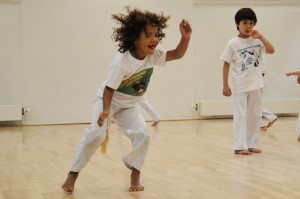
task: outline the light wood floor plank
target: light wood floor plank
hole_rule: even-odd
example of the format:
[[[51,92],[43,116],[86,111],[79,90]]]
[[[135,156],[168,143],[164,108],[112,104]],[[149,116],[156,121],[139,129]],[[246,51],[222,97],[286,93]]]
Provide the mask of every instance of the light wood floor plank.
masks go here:
[[[67,174],[74,152],[87,124],[10,127],[0,127],[0,199],[97,199],[101,198],[112,199],[216,199],[224,198],[233,199],[300,199],[300,146],[295,131],[297,117],[280,117],[276,123],[266,132],[261,132],[260,146],[264,153],[247,156],[234,155],[232,148],[232,119],[223,119],[180,121],[168,121],[160,122],[158,128],[149,127],[152,137],[150,149],[142,173],[141,182],[145,187],[145,191],[137,193],[128,193],[130,171],[122,164],[121,157],[130,149],[130,143],[113,122],[111,128],[111,136],[106,155],[101,154],[99,149],[87,166],[80,174],[73,194],[66,194],[60,188]]]

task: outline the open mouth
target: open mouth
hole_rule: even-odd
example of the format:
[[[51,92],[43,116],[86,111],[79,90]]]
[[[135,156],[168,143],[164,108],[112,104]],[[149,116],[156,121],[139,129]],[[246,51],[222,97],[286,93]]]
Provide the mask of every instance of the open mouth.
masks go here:
[[[156,45],[148,45],[148,49],[149,48],[153,50],[156,48]]]

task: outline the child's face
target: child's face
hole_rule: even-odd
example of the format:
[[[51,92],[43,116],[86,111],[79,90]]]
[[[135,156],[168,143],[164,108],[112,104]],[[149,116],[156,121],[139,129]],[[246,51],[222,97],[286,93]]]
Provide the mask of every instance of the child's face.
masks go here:
[[[240,32],[239,36],[243,38],[247,38],[251,35],[253,27],[255,26],[255,24],[254,20],[243,20],[238,24],[237,25],[238,29],[239,27],[239,32]]]
[[[141,32],[139,39],[135,41],[135,50],[134,55],[137,59],[141,59],[145,58],[145,56],[153,54],[155,49],[159,42],[158,35],[158,28],[155,26],[147,25],[146,28],[146,32]]]

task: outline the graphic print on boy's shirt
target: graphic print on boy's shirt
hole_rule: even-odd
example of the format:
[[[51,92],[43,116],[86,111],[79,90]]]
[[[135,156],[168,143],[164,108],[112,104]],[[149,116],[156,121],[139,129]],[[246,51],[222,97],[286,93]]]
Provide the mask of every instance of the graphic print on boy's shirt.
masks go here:
[[[122,81],[117,91],[128,95],[137,96],[141,96],[146,92],[150,79],[151,76],[153,72],[153,68],[149,68],[144,70],[143,70],[133,75],[129,78],[125,80]]]
[[[259,54],[258,52],[261,46],[260,45],[256,45],[256,46],[247,47],[237,51],[239,55],[241,60],[242,60],[241,65],[241,71],[247,70],[248,68],[252,66],[257,67],[259,64]]]

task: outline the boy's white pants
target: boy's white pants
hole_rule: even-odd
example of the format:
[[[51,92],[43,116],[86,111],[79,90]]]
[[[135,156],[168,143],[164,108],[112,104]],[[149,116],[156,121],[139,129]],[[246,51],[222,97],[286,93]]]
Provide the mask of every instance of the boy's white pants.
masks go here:
[[[146,97],[143,96],[139,102],[140,106],[148,112],[153,120],[153,122],[159,122],[161,118],[160,114],[157,112],[156,111],[154,108],[149,102],[146,98]]]
[[[122,158],[126,166],[131,169],[133,167],[138,170],[141,171],[149,146],[150,141],[150,137],[147,125],[144,119],[136,106],[131,108],[122,108],[112,104],[111,107],[110,114],[123,131],[126,136],[130,139],[132,144],[132,149]],[[76,152],[75,153],[72,165],[71,166],[70,171],[77,172],[81,171],[86,165],[92,156],[95,152],[100,146],[103,142],[106,136],[107,121],[102,127],[98,126],[97,122],[100,115],[103,109],[103,103],[101,98],[97,98],[94,102],[93,110],[93,114],[91,126],[87,128],[85,134],[81,140]]]
[[[271,122],[277,118],[277,116],[273,113],[270,111],[266,109],[262,109],[262,116],[266,118],[269,122]],[[266,126],[266,125],[262,118],[259,120],[259,126],[262,127]]]
[[[299,136],[300,134],[300,113],[299,113],[296,127],[296,131]]]
[[[270,111],[266,109],[262,109],[262,116],[266,118],[269,122],[271,122],[277,118],[277,116],[273,113]],[[265,90],[267,86],[267,78],[266,73],[263,77],[264,82],[264,86],[261,90],[261,95],[263,95]],[[259,127],[262,127],[267,126],[263,120],[264,119],[260,118],[259,123]]]
[[[233,117],[234,125],[234,141],[233,146],[234,150],[248,150],[248,148],[256,148],[260,134],[259,125],[259,121],[262,116],[261,99],[261,89],[257,90],[247,92],[234,93],[233,98],[234,96],[234,113]]]

